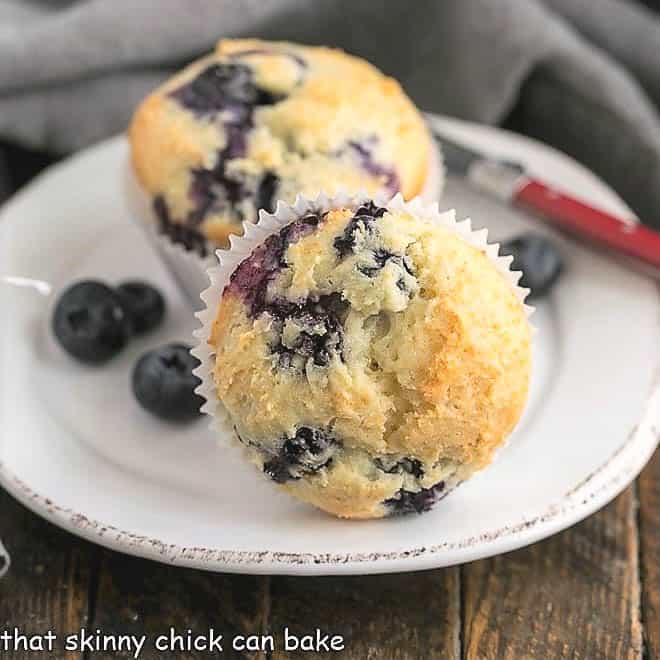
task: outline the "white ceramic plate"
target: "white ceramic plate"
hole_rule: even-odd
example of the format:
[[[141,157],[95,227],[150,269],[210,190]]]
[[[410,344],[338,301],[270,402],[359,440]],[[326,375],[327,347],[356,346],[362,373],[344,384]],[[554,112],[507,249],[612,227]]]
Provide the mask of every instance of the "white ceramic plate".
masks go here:
[[[550,299],[538,308],[532,395],[523,421],[492,467],[467,482],[426,515],[367,522],[342,522],[286,497],[241,459],[239,450],[218,450],[204,419],[184,427],[173,427],[148,416],[133,400],[129,385],[130,368],[141,351],[170,339],[187,339],[195,325],[186,304],[129,217],[121,191],[121,168],[126,156],[126,141],[116,137],[51,168],[5,206],[0,220],[0,275],[18,275],[51,282],[56,290],[77,278],[92,276],[114,281],[137,276],[161,283],[169,302],[169,317],[160,331],[134,342],[108,366],[91,368],[76,364],[60,351],[48,333],[52,300],[30,289],[0,284],[0,484],[35,512],[76,534],[118,550],[171,563],[228,572],[314,574],[402,571],[444,566],[504,552],[540,539],[580,520],[610,500],[634,478],[654,450],[660,423],[660,393],[654,380],[660,352],[660,299],[655,284],[590,250],[560,239],[569,269]],[[439,123],[455,136],[499,155],[519,158],[550,181],[617,213],[632,215],[610,190],[573,161],[539,144],[490,128],[444,120]],[[529,219],[450,182],[444,206],[460,203],[459,215],[473,215],[476,225],[489,225],[495,238],[509,237],[529,225]]]

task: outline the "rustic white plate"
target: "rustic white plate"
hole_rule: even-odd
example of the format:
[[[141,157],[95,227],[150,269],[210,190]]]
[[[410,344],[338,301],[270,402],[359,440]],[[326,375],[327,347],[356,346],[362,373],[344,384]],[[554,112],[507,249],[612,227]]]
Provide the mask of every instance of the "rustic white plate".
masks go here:
[[[534,319],[538,327],[532,395],[522,423],[493,466],[463,485],[429,514],[371,522],[338,521],[283,495],[241,459],[239,450],[218,450],[204,420],[178,428],[151,418],[133,401],[129,385],[130,368],[141,351],[167,340],[188,338],[195,325],[186,303],[131,221],[121,190],[121,168],[126,156],[126,142],[119,136],[51,168],[6,205],[0,217],[0,275],[16,275],[50,282],[56,291],[77,278],[92,276],[114,281],[137,276],[161,283],[169,303],[169,316],[161,331],[135,341],[111,364],[97,369],[76,364],[60,351],[49,335],[51,299],[31,289],[0,283],[0,483],[19,500],[50,521],[88,539],[125,552],[175,564],[229,572],[314,574],[404,571],[450,565],[511,550],[560,531],[604,505],[635,477],[656,447],[660,420],[660,396],[656,369],[660,361],[660,298],[655,284],[591,250],[559,238],[569,269],[550,299],[541,304]],[[619,199],[592,175],[571,160],[539,144],[498,130],[449,120],[437,120],[447,132],[495,154],[521,159],[545,178],[608,209],[632,216]],[[535,222],[450,182],[443,206],[459,205],[459,215],[472,215],[476,225],[488,225],[496,239],[511,236]]]

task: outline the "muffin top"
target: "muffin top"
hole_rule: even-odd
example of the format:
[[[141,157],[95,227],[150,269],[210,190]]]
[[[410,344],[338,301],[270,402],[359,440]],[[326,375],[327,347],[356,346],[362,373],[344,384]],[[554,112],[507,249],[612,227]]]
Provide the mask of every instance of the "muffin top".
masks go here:
[[[489,463],[493,454],[518,421],[526,398],[530,368],[530,329],[523,306],[510,282],[483,251],[467,243],[453,229],[417,218],[405,208],[389,209],[368,201],[357,207],[305,214],[264,241],[237,267],[224,291],[209,340],[215,355],[214,378],[216,393],[230,415],[239,437],[265,474],[297,496],[339,516],[372,517],[427,508],[453,479],[454,484]]]
[[[428,175],[432,147],[423,119],[396,81],[387,77],[365,61],[333,49],[254,40],[222,40],[212,54],[191,64],[144,100],[134,115],[129,132],[134,168],[141,185],[152,198],[161,229],[189,248],[205,254],[208,242],[225,247],[229,234],[240,232],[242,220],[255,221],[259,209],[272,210],[276,200],[293,201],[298,193],[314,195],[322,189],[331,194],[341,189],[374,193],[381,188],[392,194],[400,190],[407,199],[421,192]]]

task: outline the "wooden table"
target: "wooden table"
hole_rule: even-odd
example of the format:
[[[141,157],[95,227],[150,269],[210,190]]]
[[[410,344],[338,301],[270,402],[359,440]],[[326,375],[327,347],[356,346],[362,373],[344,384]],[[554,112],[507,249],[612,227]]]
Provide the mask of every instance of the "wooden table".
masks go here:
[[[156,564],[111,552],[75,538],[42,521],[0,491],[0,529],[15,561],[8,576],[0,581],[0,629],[16,626],[39,634],[50,628],[61,638],[84,627],[114,634],[146,633],[152,640],[170,627],[204,634],[211,627],[224,633],[226,638],[238,634],[272,633],[277,638],[285,626],[300,636],[317,628],[344,636],[345,652],[326,657],[369,658],[468,658],[555,659],[660,658],[660,451],[638,480],[604,509],[573,528],[527,548],[498,557],[452,568],[417,573],[358,577],[259,577],[213,574]],[[273,654],[255,653],[246,657],[302,657],[276,650]],[[121,656],[71,653],[66,658],[96,658]],[[213,657],[207,654],[160,656],[146,653],[140,657]],[[227,648],[221,657],[241,657]],[[18,653],[15,658],[37,657]]]
[[[299,636],[317,629],[344,636],[346,651],[331,657],[368,658],[528,659],[581,658],[586,660],[660,658],[660,456],[658,452],[639,480],[607,507],[575,527],[545,541],[507,555],[447,569],[408,574],[355,577],[302,578],[219,575],[161,565],[117,554],[72,537],[31,514],[0,489],[0,535],[15,560],[8,576],[0,581],[0,632],[18,626],[23,632],[41,634],[50,629],[60,638],[84,627],[110,634],[147,634],[152,640],[171,626],[181,633],[190,629],[202,635],[212,627],[229,637],[241,634],[274,634],[277,638],[286,625]],[[48,164],[50,159],[0,144],[0,199]],[[69,653],[52,657],[87,658],[119,657],[90,653]],[[165,656],[146,653],[140,657],[212,657],[207,654]],[[1,153],[6,153],[11,166],[3,179]],[[272,658],[300,657],[276,651]],[[13,658],[45,657],[18,653]],[[222,657],[238,656],[227,649]]]

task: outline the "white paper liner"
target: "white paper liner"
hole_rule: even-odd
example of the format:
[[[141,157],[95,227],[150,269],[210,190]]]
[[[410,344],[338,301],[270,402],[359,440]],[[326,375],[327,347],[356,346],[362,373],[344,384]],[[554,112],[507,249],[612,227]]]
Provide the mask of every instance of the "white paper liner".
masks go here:
[[[198,253],[186,249],[183,245],[173,242],[170,237],[158,231],[159,222],[154,213],[151,196],[143,191],[135,177],[130,159],[126,159],[123,176],[126,197],[132,217],[144,231],[147,239],[154,248],[189,300],[196,311],[201,308],[200,294],[208,285],[207,271],[218,263],[212,252],[207,257],[201,257]],[[444,188],[445,172],[440,152],[437,148],[432,148],[428,175],[420,197],[430,202],[438,200]],[[429,138],[433,145],[433,140]]]
[[[422,190],[419,195],[421,199],[429,203],[441,200],[445,188],[446,176],[446,170],[442,152],[440,146],[429,132],[429,139],[431,146],[431,150],[428,175]]]
[[[126,199],[133,219],[144,232],[146,237],[193,306],[198,311],[201,307],[200,293],[208,286],[208,278],[206,271],[217,264],[217,260],[212,251],[207,257],[202,257],[196,252],[187,250],[183,245],[174,242],[166,235],[159,232],[158,228],[159,222],[153,209],[152,198],[142,190],[134,174],[130,159],[126,159],[123,175]]]
[[[228,413],[217,396],[213,379],[214,351],[208,342],[221,303],[224,290],[237,266],[251,254],[255,248],[268,237],[279,232],[282,228],[309,212],[323,212],[347,207],[354,208],[372,198],[376,204],[394,210],[406,211],[420,219],[446,228],[462,237],[467,242],[486,254],[501,274],[505,277],[523,306],[526,316],[530,317],[535,309],[524,302],[530,290],[517,285],[523,272],[510,270],[513,256],[499,256],[499,243],[488,244],[488,229],[472,230],[470,219],[457,222],[453,210],[441,213],[437,202],[428,203],[418,197],[406,203],[400,193],[388,200],[388,196],[381,194],[375,196],[364,193],[353,195],[341,193],[331,198],[321,192],[314,200],[299,195],[293,205],[279,201],[274,214],[261,211],[257,224],[245,223],[243,236],[233,235],[230,239],[230,249],[216,251],[219,264],[208,270],[209,286],[200,294],[205,307],[196,314],[202,326],[193,333],[197,342],[191,353],[199,359],[201,364],[194,372],[202,381],[196,392],[206,400],[201,410],[211,417],[210,428],[221,438],[234,438],[233,423]]]

